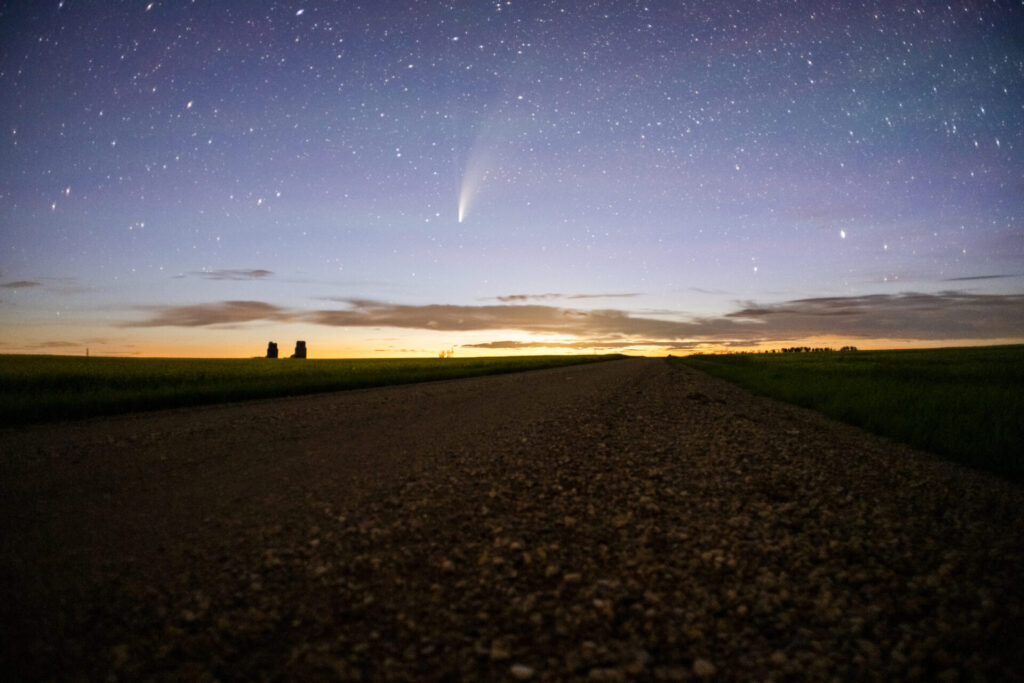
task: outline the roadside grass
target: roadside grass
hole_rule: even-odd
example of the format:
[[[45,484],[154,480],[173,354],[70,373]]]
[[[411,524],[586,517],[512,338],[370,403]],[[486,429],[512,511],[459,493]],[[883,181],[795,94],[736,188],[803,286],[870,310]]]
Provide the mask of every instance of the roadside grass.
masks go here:
[[[757,393],[806,407],[887,437],[979,469],[987,470],[1016,481],[1024,481],[1024,345],[1007,346],[881,351],[826,352],[769,354],[693,355],[672,360],[724,379]]]
[[[124,358],[28,355],[0,355],[0,425],[7,426],[66,419],[262,398],[267,398],[531,370],[621,358],[617,355],[532,356],[450,359],[203,359]]]

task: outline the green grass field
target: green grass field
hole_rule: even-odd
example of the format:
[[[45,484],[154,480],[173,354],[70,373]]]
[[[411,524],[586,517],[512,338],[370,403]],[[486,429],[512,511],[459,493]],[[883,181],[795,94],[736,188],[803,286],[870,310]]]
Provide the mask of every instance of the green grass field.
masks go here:
[[[695,355],[675,360],[732,382],[754,392],[807,407],[843,421],[976,468],[988,470],[1017,481],[1024,479],[1024,346],[1006,346],[910,350],[763,354]]]
[[[622,356],[532,356],[458,359],[356,359],[352,360],[230,359],[135,359],[95,357],[0,355],[0,424],[5,426],[98,415],[293,395],[513,372],[606,360]]]

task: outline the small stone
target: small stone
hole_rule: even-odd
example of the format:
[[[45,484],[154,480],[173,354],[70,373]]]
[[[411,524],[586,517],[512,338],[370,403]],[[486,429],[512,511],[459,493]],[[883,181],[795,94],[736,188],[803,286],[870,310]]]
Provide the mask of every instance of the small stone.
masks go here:
[[[490,649],[490,658],[495,661],[508,660],[511,656],[510,644],[507,639],[503,638],[493,640]]]
[[[532,667],[519,663],[512,665],[509,670],[510,675],[517,680],[527,680],[533,677],[535,671]]]
[[[645,650],[641,649],[634,652],[634,660],[624,667],[624,671],[629,677],[636,678],[642,674],[651,662],[651,655]]]
[[[124,668],[129,660],[129,645],[122,643],[114,646],[112,650],[113,668],[116,670]]]
[[[880,651],[877,645],[872,642],[865,639],[858,639],[857,643],[864,655],[871,660],[877,660],[880,656]]]
[[[694,674],[700,677],[712,677],[716,672],[716,668],[713,663],[706,659],[701,658],[695,660],[692,667]]]

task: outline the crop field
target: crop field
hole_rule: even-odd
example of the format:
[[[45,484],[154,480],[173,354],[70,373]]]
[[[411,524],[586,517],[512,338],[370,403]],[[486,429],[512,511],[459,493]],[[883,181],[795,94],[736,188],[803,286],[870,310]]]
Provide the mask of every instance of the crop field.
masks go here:
[[[336,360],[248,359],[189,359],[77,357],[65,356],[0,355],[0,424],[4,426],[107,414],[341,390],[522,371],[620,358],[616,355],[532,356],[456,359],[340,359]]]
[[[714,355],[692,355],[676,361],[732,382],[754,392],[810,408],[840,420],[976,468],[988,470],[1017,481],[1024,480],[1024,345],[913,350]]]

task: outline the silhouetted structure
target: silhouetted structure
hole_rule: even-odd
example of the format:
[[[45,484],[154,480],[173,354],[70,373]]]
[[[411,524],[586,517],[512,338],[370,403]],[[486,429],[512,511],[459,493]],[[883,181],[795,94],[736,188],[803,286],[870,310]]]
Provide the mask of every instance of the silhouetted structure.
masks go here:
[[[266,354],[266,358],[278,358],[278,347],[276,343],[272,341],[268,342],[268,346]]]
[[[297,341],[296,344],[295,351],[291,357],[292,358],[299,358],[304,359],[307,357],[306,342],[304,341]]]

